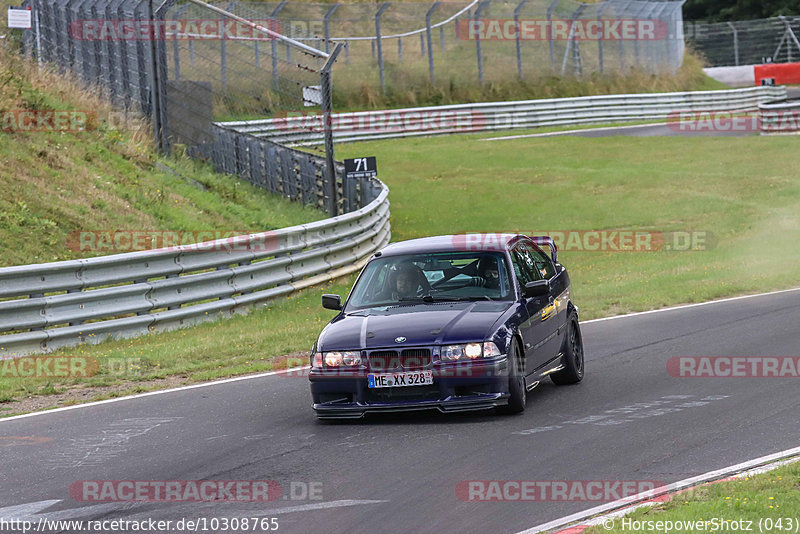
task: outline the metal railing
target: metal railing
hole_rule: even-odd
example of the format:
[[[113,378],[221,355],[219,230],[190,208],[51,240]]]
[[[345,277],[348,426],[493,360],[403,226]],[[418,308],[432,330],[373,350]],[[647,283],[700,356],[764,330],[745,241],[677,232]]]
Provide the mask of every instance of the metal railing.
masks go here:
[[[337,142],[360,141],[440,134],[467,133],[555,126],[665,119],[675,113],[695,111],[719,111],[734,112],[757,111],[759,104],[786,99],[786,88],[766,86],[732,90],[596,96],[574,98],[484,103],[333,114],[332,121],[333,138]],[[217,123],[217,127],[224,128],[288,145],[304,145],[321,143],[323,131],[323,119],[318,115]]]
[[[767,62],[796,62],[800,56],[800,17],[790,16],[741,21],[712,23],[701,21],[684,21],[684,34],[688,43],[703,56],[710,67],[761,64]]]
[[[762,135],[793,134],[795,135],[800,134],[800,101],[785,102],[759,105],[760,130]]]
[[[363,191],[367,198],[374,195],[365,207],[334,218],[278,230],[191,245],[70,261],[0,268],[0,298],[9,300],[0,301],[0,331],[9,332],[0,336],[0,359],[50,351],[82,343],[98,343],[110,337],[123,338],[178,328],[240,312],[251,306],[358,270],[372,253],[388,243],[390,236],[388,188],[375,179]]]

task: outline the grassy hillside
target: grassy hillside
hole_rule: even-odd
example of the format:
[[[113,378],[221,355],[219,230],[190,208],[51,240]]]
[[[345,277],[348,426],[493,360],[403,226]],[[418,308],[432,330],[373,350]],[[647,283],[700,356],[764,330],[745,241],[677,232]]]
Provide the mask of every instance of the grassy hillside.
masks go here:
[[[298,205],[233,178],[214,173],[210,167],[185,158],[163,159],[153,149],[148,124],[114,113],[107,103],[70,82],[25,61],[0,44],[0,113],[17,110],[73,110],[89,112],[86,131],[72,132],[40,132],[0,131],[0,243],[0,266],[61,260],[109,252],[72,250],[67,243],[81,232],[144,231],[157,230],[186,231],[214,230],[235,232],[268,230],[306,222],[325,217],[322,212]]]

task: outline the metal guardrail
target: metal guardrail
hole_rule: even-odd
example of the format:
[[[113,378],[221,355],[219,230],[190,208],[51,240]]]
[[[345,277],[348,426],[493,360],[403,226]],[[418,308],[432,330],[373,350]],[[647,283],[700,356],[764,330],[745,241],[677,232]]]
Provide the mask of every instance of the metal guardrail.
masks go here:
[[[664,119],[675,113],[705,111],[745,112],[758,110],[759,104],[786,99],[786,88],[766,86],[732,90],[619,95],[472,104],[332,114],[333,137],[337,142],[359,141],[454,133],[475,133],[488,131],[536,128],[546,126],[574,125]],[[318,144],[322,142],[323,122],[320,115],[218,123],[217,126],[291,146]]]
[[[0,358],[50,351],[82,343],[98,343],[110,337],[123,338],[182,327],[242,311],[250,306],[360,269],[367,257],[390,241],[388,188],[375,179],[377,195],[363,208],[334,218],[278,230],[185,246],[60,262],[0,268],[0,298],[12,300],[0,301],[0,331],[9,333],[0,336]]]
[[[782,103],[760,104],[759,108],[760,130],[762,135],[796,134],[800,134],[800,101],[791,101]]]

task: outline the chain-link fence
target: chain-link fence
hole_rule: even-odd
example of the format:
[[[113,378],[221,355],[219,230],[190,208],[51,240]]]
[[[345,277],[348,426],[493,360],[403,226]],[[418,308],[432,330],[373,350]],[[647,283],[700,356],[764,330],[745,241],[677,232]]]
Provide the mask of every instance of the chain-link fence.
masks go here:
[[[785,62],[800,61],[800,17],[780,17],[766,19],[718,23],[696,22],[685,22],[685,33],[687,42],[705,57],[710,66],[734,66],[758,64],[772,62]]]
[[[682,1],[609,0],[595,3],[579,3],[572,0],[475,0],[471,2],[391,2],[355,4],[331,4],[240,2],[234,8],[261,18],[272,18],[292,37],[324,49],[333,41],[344,43],[345,60],[335,67],[348,73],[337,89],[358,91],[360,87],[386,87],[403,80],[471,84],[555,74],[580,76],[592,72],[622,72],[634,68],[650,72],[675,72],[682,63],[684,49],[683,36]]]
[[[26,48],[35,50],[40,58],[76,75],[106,94],[116,105],[151,118],[157,139],[165,150],[179,149],[229,169],[225,128],[218,123],[264,118],[329,113],[335,96],[330,81],[335,76],[337,94],[365,94],[382,89],[431,83],[450,86],[473,85],[546,75],[582,76],[594,72],[625,72],[633,68],[649,72],[676,71],[683,59],[682,1],[609,0],[593,3],[578,3],[573,0],[475,0],[468,2],[326,4],[225,1],[212,5],[199,0],[25,0],[34,8],[35,28],[25,36]],[[332,137],[315,149],[316,155],[275,146],[281,169],[315,193],[298,193],[280,186],[277,191],[337,213],[351,205],[333,159]],[[249,163],[237,166],[246,177],[258,182],[257,173]],[[246,141],[237,157],[252,158]]]
[[[63,71],[69,71],[106,96],[119,107],[151,118],[159,145],[167,152],[177,149],[214,163],[221,171],[234,172],[260,186],[335,214],[362,207],[374,189],[367,179],[345,184],[342,165],[334,162],[332,138],[324,127],[328,141],[313,153],[303,152],[265,141],[249,140],[216,124],[226,120],[284,116],[306,110],[329,117],[332,105],[332,67],[342,47],[328,45],[330,53],[284,36],[279,23],[234,2],[212,5],[196,0],[28,0],[34,11],[35,25],[23,38],[27,49]]]

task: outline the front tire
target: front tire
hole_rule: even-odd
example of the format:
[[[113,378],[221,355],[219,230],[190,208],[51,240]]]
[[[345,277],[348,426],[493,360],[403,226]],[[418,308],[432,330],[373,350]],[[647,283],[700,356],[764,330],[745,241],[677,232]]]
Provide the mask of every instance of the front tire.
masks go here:
[[[550,375],[553,382],[557,385],[566,385],[578,383],[583,379],[584,373],[584,355],[582,337],[578,321],[577,314],[572,313],[569,320],[567,336],[564,342],[564,346],[562,351],[564,360],[564,369]]]
[[[508,351],[509,357],[508,370],[509,368],[508,389],[510,394],[508,405],[498,407],[498,412],[502,414],[514,414],[523,412],[525,410],[527,401],[527,390],[525,384],[523,359],[520,347],[516,338],[513,338]]]

